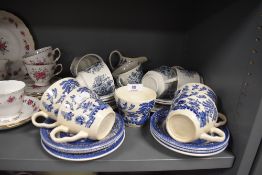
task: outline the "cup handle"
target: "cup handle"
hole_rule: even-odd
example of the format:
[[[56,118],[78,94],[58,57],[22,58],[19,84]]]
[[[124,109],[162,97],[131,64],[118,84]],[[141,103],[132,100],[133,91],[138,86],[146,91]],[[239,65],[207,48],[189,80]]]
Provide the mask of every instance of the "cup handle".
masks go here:
[[[221,142],[225,140],[225,133],[221,130],[218,128],[213,127],[213,128],[210,129],[209,132],[210,133],[212,134],[213,133],[217,134],[219,136],[213,136],[206,133],[201,134],[200,139],[202,139],[212,142]]]
[[[126,85],[123,85],[121,77],[118,77],[117,80],[117,84],[121,86],[121,87]]]
[[[65,126],[61,125],[62,126],[59,126],[55,128],[51,131],[50,136],[52,140],[58,143],[71,142],[84,138],[87,138],[88,136],[88,134],[86,132],[82,131],[79,132],[75,135],[71,137],[64,137],[62,138],[56,137],[58,133],[62,132],[67,133],[69,132],[69,128]]]
[[[55,62],[57,62],[59,59],[61,55],[61,52],[59,48],[55,48],[52,52],[53,52],[53,56],[57,50],[57,52],[58,54],[54,61]]]
[[[63,68],[62,64],[57,64],[55,68],[56,70],[59,66],[60,68],[60,70],[56,73],[54,73],[53,77],[61,73],[63,69]]]
[[[170,79],[165,81],[165,83],[171,83],[177,81],[177,77]]]
[[[218,113],[218,117],[222,120],[219,122],[214,124],[216,125],[213,126],[218,127],[226,124],[227,120],[226,116],[224,114],[220,113]]]
[[[47,113],[46,113],[42,111],[36,113],[35,112],[32,116],[31,120],[34,126],[35,125],[37,127],[52,128],[56,127],[58,124],[58,122],[57,121],[51,124],[44,123],[40,123],[36,122],[36,119],[41,116],[43,116],[45,118],[49,118]]]
[[[113,54],[118,54],[119,58],[117,65],[119,65],[122,55],[121,54],[118,50],[115,50],[111,52],[109,56],[109,63],[111,70],[113,70],[117,67],[113,67],[112,62],[112,58]]]

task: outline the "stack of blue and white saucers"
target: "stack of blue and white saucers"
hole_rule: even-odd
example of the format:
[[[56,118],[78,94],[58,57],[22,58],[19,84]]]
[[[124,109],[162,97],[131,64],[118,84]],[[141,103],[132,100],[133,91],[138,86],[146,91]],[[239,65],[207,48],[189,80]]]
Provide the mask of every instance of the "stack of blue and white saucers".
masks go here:
[[[49,154],[53,156],[64,160],[75,161],[85,161],[97,159],[108,155],[118,149],[123,142],[125,137],[124,122],[121,116],[116,113],[116,118],[115,123],[111,131],[104,139],[100,140],[82,139],[74,142],[62,143],[58,143],[53,141],[50,136],[52,129],[42,128],[40,129],[41,141],[42,146]],[[65,137],[70,134],[64,133],[60,133],[60,137]],[[45,121],[47,123],[51,123],[53,122],[50,118]]]
[[[220,129],[224,131],[225,135],[225,140],[222,142],[208,142],[204,140],[199,139],[193,142],[188,143],[184,143],[176,141],[176,140],[169,136],[165,129],[165,120],[169,112],[169,108],[164,108],[156,112],[151,116],[150,125],[150,131],[155,140],[165,147],[173,151],[183,154],[193,156],[201,157],[205,156],[209,156],[217,154],[225,150],[228,145],[229,140],[230,136],[228,128],[225,126],[221,127]]]

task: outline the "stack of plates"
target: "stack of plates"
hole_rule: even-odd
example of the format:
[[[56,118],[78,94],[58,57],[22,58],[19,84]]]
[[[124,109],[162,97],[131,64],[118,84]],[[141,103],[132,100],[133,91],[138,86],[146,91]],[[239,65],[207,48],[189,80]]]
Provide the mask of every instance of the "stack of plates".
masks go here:
[[[228,128],[225,127],[221,128],[225,133],[226,137],[224,141],[222,142],[209,142],[200,139],[193,142],[187,143],[182,143],[177,141],[170,137],[164,128],[165,128],[165,126],[164,122],[169,111],[165,108],[160,110],[156,112],[151,116],[150,125],[150,130],[152,135],[155,139],[158,142],[165,147],[173,151],[183,154],[187,155],[200,157],[205,156],[209,156],[217,154],[225,150],[228,145],[228,143],[230,136]]]
[[[74,161],[86,161],[100,158],[110,154],[120,147],[124,140],[125,136],[124,123],[122,117],[118,114],[116,114],[116,120],[114,125],[110,133],[102,140],[96,141],[98,140],[82,139],[74,142],[64,143],[57,143],[53,141],[50,137],[50,133],[52,129],[41,128],[40,130],[42,147],[51,155],[58,158],[65,160]],[[71,134],[60,133],[60,137],[69,136]],[[53,122],[50,118],[45,121],[47,123],[51,123]]]

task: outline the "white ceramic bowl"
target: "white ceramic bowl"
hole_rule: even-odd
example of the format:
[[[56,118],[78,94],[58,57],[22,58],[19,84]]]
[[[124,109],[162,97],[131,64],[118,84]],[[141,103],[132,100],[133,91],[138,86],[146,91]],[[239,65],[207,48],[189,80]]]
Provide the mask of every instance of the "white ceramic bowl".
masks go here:
[[[151,109],[154,107],[156,96],[156,92],[151,89],[146,87],[141,87],[140,89],[133,91],[135,90],[129,90],[129,86],[125,86],[118,88],[115,92],[115,97],[117,106],[121,115],[123,115],[126,126],[134,127],[138,127],[144,125],[150,114]]]
[[[24,95],[25,83],[21,81],[12,80],[8,80],[6,81],[0,81],[0,117],[12,117],[17,115],[21,112],[23,101]]]

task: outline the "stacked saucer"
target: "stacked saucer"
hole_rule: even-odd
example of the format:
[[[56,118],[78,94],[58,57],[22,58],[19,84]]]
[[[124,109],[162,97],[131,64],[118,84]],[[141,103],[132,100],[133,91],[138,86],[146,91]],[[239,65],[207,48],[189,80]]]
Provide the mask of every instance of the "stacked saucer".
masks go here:
[[[165,147],[173,151],[186,155],[194,156],[198,157],[209,156],[217,154],[225,150],[228,145],[228,143],[230,136],[229,131],[227,127],[221,127],[221,130],[223,130],[225,134],[225,140],[222,142],[208,142],[204,140],[199,139],[193,142],[188,143],[184,143],[176,141],[176,140],[169,136],[165,129],[165,120],[167,116],[169,111],[168,108],[164,108],[156,112],[151,116],[150,125],[150,130],[152,135],[155,139],[158,142]]]
[[[53,141],[50,136],[52,129],[42,128],[40,129],[41,141],[42,146],[49,154],[53,156],[64,160],[75,161],[85,161],[97,159],[108,155],[118,149],[123,142],[125,137],[124,123],[122,117],[118,114],[116,114],[116,118],[115,123],[111,131],[104,139],[100,140],[82,139],[77,141],[65,143],[58,143]],[[69,135],[65,133],[60,133],[60,137],[65,137]],[[48,119],[44,122],[49,123],[53,123],[52,119]]]

